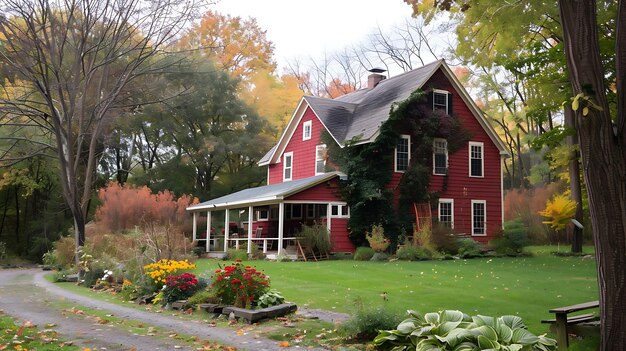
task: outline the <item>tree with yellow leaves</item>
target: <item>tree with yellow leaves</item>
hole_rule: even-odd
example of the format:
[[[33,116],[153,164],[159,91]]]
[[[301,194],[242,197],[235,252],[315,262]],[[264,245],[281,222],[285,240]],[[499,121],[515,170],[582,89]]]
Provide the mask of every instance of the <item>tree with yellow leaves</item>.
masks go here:
[[[543,211],[539,211],[539,214],[544,217],[548,218],[548,220],[541,222],[548,225],[556,231],[560,231],[566,228],[572,218],[574,217],[576,209],[576,202],[572,201],[569,197],[564,194],[560,194],[555,196],[553,199],[548,201],[546,207]]]

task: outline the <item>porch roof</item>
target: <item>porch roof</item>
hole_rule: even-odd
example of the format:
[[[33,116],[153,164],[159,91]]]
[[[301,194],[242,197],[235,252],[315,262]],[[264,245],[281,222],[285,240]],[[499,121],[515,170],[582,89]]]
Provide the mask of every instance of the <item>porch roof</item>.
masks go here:
[[[269,185],[246,189],[191,206],[187,207],[187,211],[194,212],[205,210],[218,210],[270,204],[279,202],[287,197],[337,177],[341,177],[346,176],[340,172],[331,172],[312,177]]]

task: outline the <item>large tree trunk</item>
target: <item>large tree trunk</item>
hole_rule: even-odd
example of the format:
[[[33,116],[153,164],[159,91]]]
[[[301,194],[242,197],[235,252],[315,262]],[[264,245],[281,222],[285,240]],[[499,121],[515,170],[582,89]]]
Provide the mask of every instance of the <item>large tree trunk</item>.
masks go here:
[[[597,263],[600,302],[602,350],[626,350],[626,250],[626,150],[624,130],[626,89],[626,1],[620,0],[617,20],[616,57],[617,93],[618,104],[616,123],[617,129],[611,116],[605,92],[604,79],[605,75],[600,59],[596,15],[596,2],[591,0],[559,0],[561,22],[564,33],[564,45],[570,79],[574,95],[583,94],[600,108],[593,107],[583,101],[576,113],[577,133],[580,145],[584,179],[588,190],[590,214],[592,221]],[[589,106],[589,113],[585,117],[582,111],[584,106]]]
[[[582,224],[584,216],[582,202],[582,195],[580,179],[580,173],[578,145],[578,140],[576,135],[571,135],[566,138],[566,140],[569,150],[568,168],[570,180],[570,187],[571,199],[576,202],[575,220]],[[567,227],[572,231],[572,244],[571,251],[574,253],[581,253],[583,244],[583,230],[576,225],[571,225]],[[564,111],[564,123],[566,127],[575,129],[575,116],[571,106],[565,106]]]

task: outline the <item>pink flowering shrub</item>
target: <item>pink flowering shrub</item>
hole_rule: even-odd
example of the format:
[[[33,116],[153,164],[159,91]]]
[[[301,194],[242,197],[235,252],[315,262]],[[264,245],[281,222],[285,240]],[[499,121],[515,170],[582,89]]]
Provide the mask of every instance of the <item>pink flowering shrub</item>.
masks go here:
[[[223,304],[232,305],[239,307],[249,307],[256,304],[260,296],[269,290],[269,277],[252,267],[243,265],[239,259],[238,261],[221,269],[216,270],[212,280],[212,287],[217,297],[220,298]]]

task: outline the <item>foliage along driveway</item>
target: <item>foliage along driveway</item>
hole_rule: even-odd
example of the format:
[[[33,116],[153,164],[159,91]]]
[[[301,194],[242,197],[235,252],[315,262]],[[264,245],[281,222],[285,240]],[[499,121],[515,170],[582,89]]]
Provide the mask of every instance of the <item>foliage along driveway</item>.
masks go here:
[[[174,349],[189,350],[198,348],[185,345],[169,337],[141,336],[126,328],[118,328],[108,324],[101,324],[97,317],[91,317],[83,313],[77,313],[78,309],[86,307],[96,309],[123,320],[140,322],[148,326],[165,329],[170,333],[193,335],[199,338],[199,341],[208,340],[235,347],[239,350],[274,350],[279,349],[295,351],[295,347],[281,348],[277,342],[252,335],[239,335],[236,330],[214,327],[202,322],[139,310],[93,299],[67,291],[44,279],[45,272],[37,269],[12,269],[8,270],[0,270],[0,308],[7,314],[22,320],[29,320],[38,325],[54,324],[58,332],[78,345],[95,349],[120,350],[170,350]],[[65,309],[54,306],[66,302],[76,304],[76,309]]]

